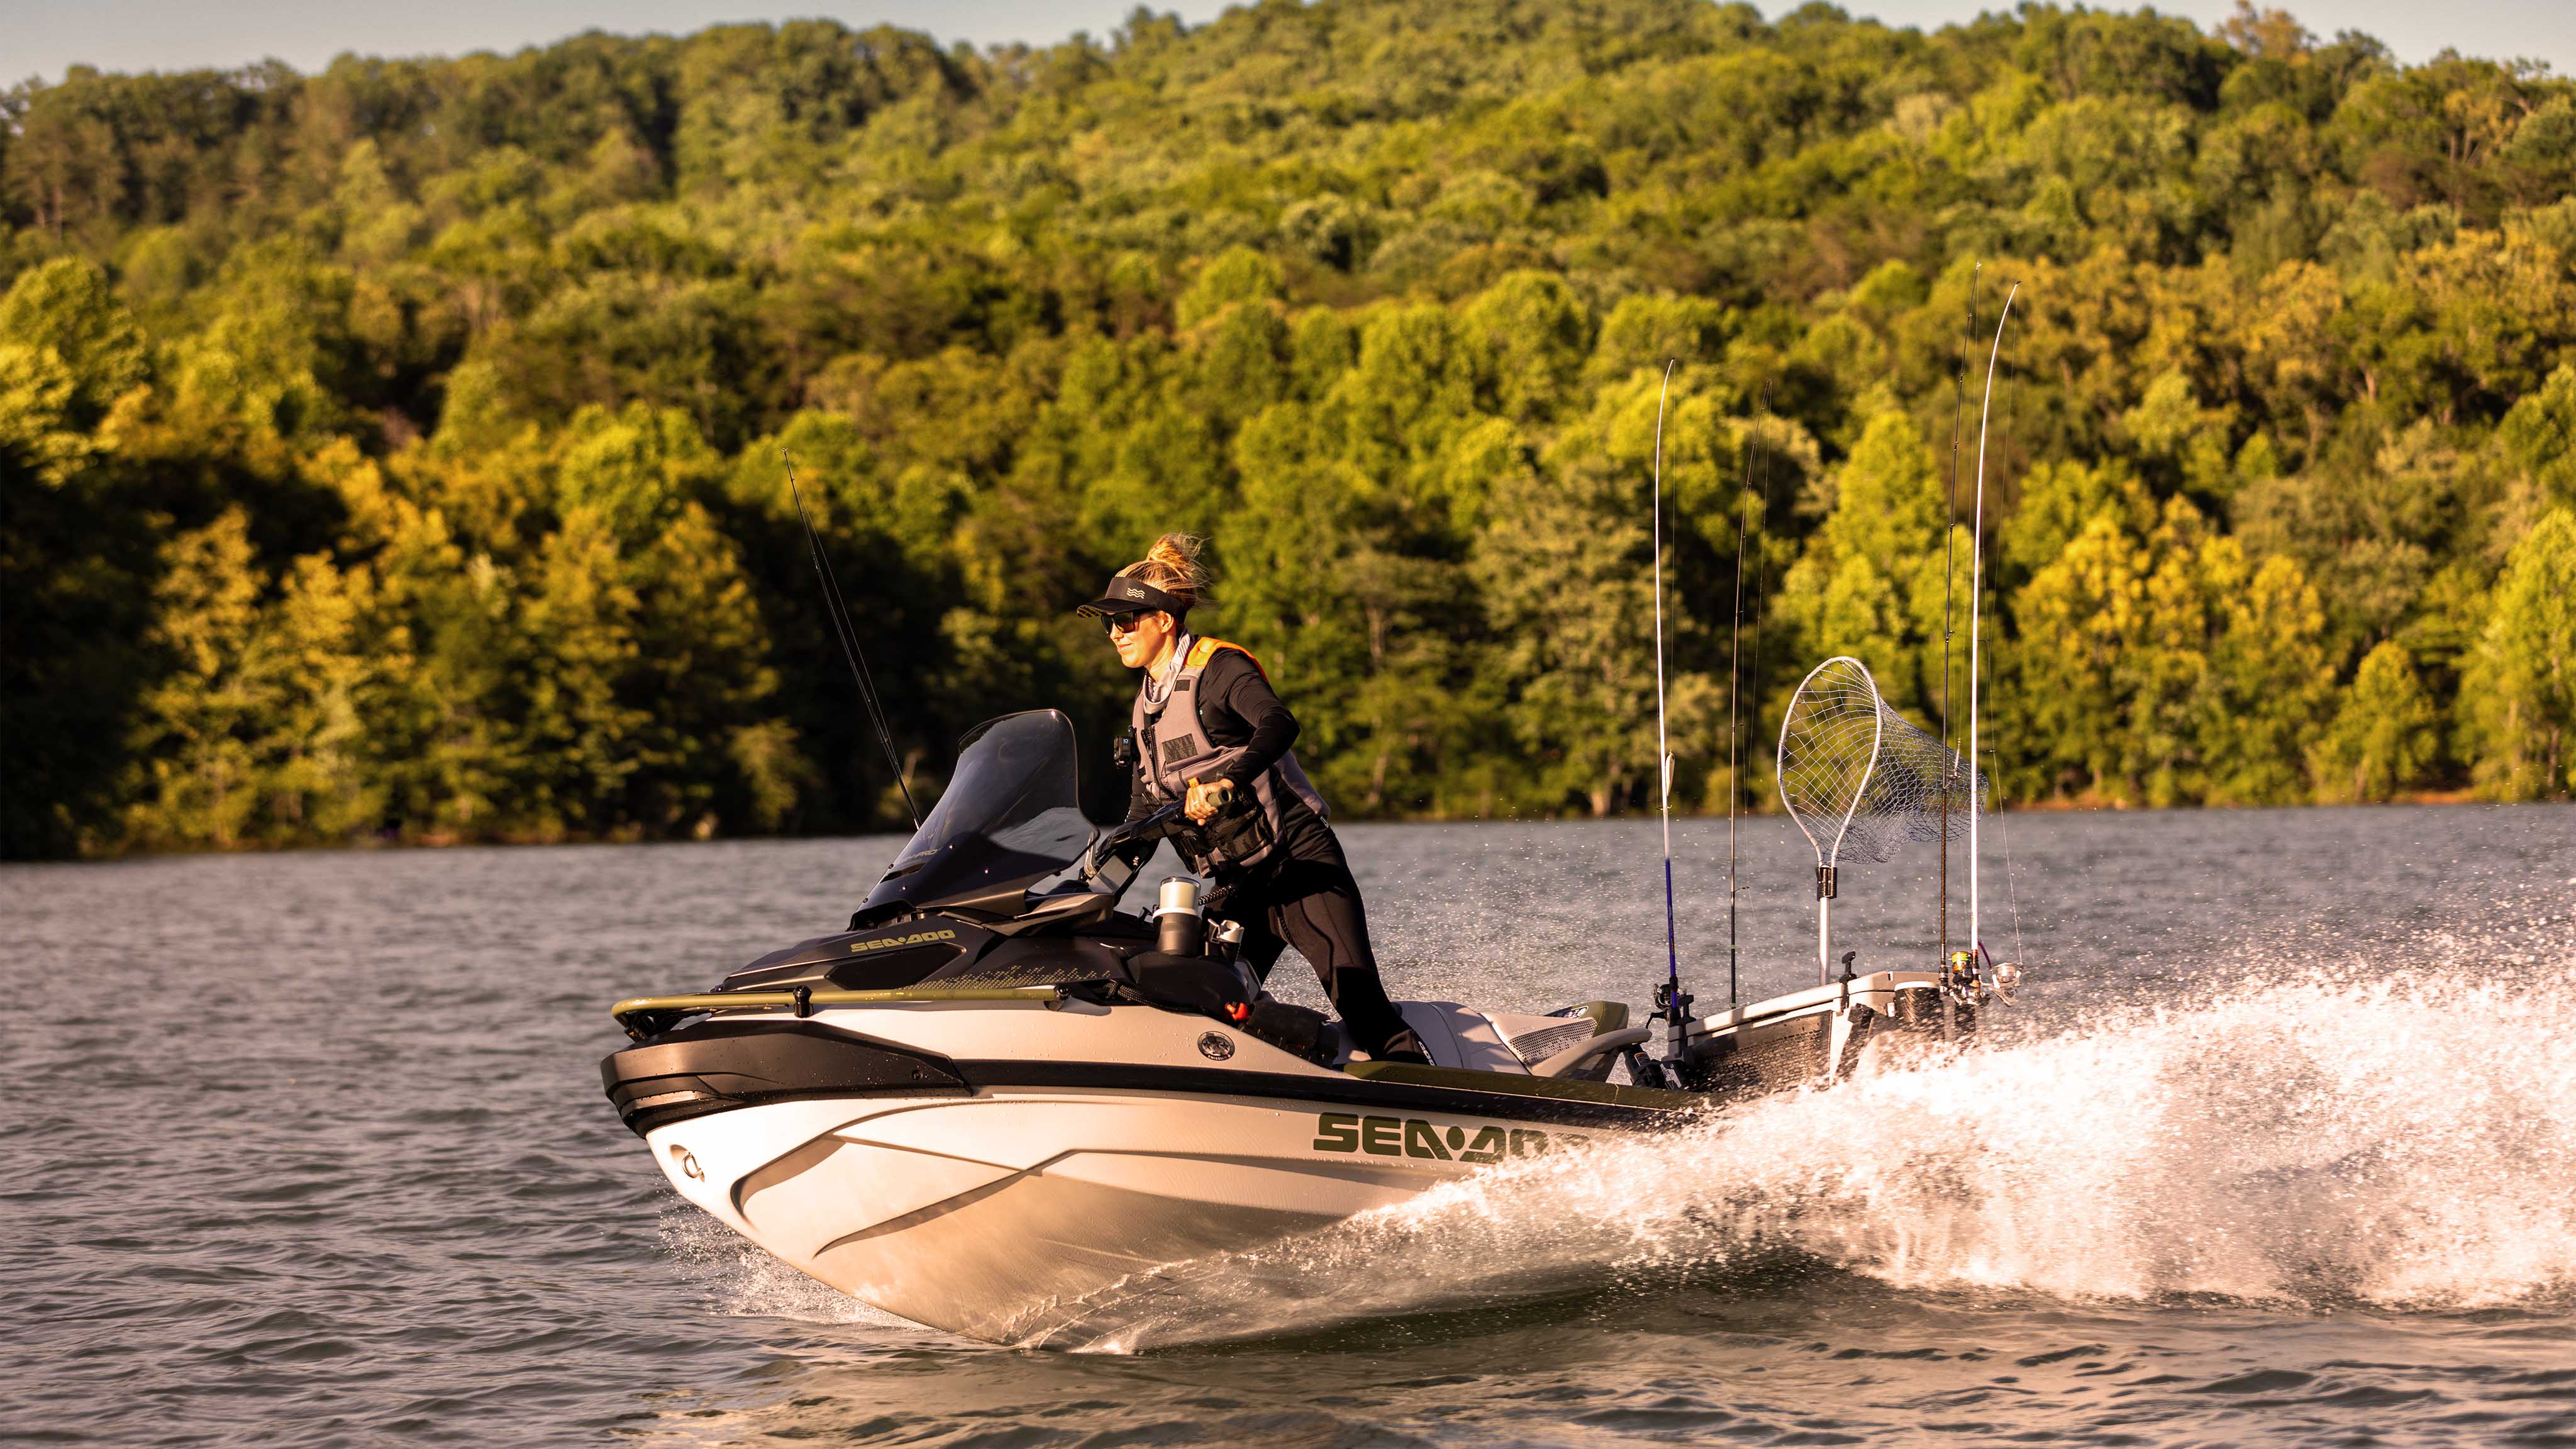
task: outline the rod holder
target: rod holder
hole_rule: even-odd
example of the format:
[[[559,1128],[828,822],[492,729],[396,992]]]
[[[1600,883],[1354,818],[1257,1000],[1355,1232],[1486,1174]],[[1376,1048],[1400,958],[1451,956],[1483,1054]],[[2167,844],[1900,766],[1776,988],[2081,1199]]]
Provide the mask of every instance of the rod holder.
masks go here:
[[[1208,953],[1224,960],[1239,960],[1246,932],[1242,922],[1233,920],[1221,920],[1215,923],[1209,934],[1209,942],[1215,949]]]

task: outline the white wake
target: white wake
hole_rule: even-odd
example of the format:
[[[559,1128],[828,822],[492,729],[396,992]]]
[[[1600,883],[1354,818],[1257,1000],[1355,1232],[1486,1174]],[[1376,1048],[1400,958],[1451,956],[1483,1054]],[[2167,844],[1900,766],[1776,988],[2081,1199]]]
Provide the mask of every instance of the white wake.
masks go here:
[[[1041,1340],[1106,1350],[1296,1332],[1363,1317],[1434,1311],[1598,1288],[1785,1253],[1911,1290],[2002,1289],[2082,1300],[2204,1294],[2307,1310],[2343,1304],[2450,1311],[2558,1298],[2576,1290],[2576,977],[2562,961],[2543,969],[2391,977],[2320,972],[2075,1021],[2047,1038],[1869,1067],[1838,1088],[1746,1103],[1682,1133],[1496,1169],[1307,1238],[1171,1267],[1101,1298]]]

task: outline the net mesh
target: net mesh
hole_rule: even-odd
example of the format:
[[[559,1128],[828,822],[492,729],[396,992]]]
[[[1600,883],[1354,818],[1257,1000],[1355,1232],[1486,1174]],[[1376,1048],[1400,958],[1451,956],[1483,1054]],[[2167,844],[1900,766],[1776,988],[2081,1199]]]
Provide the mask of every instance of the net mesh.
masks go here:
[[[1793,697],[1779,740],[1778,774],[1782,803],[1816,848],[1820,865],[1835,865],[1850,852],[1885,862],[1903,842],[1938,843],[1946,816],[1952,838],[1963,838],[1971,801],[1983,802],[1986,781],[1972,776],[1961,756],[1887,706],[1865,666],[1848,656],[1836,656],[1813,669]]]

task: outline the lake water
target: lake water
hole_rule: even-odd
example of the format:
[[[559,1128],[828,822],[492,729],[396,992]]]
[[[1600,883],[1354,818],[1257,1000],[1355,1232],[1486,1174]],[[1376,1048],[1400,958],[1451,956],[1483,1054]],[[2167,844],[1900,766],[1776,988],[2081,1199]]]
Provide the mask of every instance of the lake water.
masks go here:
[[[128,1445],[597,1442],[685,1445],[788,1439],[981,1446],[2010,1442],[2158,1444],[2576,1444],[2576,809],[2453,808],[2008,817],[1989,824],[1986,938],[2030,964],[2026,997],[1964,1055],[1739,1108],[1691,1134],[1473,1180],[1261,1257],[1176,1270],[1168,1300],[1112,1342],[1018,1351],[960,1342],[880,1316],[766,1261],[678,1201],[600,1095],[595,1061],[622,1042],[603,1011],[618,996],[699,987],[765,949],[835,926],[892,852],[889,840],[236,856],[0,869],[7,1144],[0,1162],[0,1439]],[[1664,950],[1651,823],[1352,827],[1346,833],[1396,994],[1538,1010],[1598,995],[1645,1005]],[[1743,987],[1756,996],[1813,980],[1809,857],[1780,820],[1742,828]],[[1836,923],[1864,970],[1932,959],[1934,888],[1913,860],[1848,873]],[[1704,1006],[1725,996],[1724,822],[1677,827],[1684,964]],[[1315,1002],[1292,960],[1274,983]]]

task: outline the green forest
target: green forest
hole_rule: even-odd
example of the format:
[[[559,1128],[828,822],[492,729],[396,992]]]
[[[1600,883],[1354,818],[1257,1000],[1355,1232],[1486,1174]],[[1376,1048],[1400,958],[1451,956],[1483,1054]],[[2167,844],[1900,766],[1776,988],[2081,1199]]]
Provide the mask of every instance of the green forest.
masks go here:
[[[935,795],[961,729],[1001,711],[1058,705],[1078,720],[1095,798],[1132,681],[1075,606],[1167,529],[1205,534],[1220,584],[1193,625],[1254,650],[1305,725],[1299,751],[1341,818],[1529,817],[1647,809],[1656,772],[1648,503],[1661,381],[1678,806],[1766,805],[1771,731],[1809,664],[1852,652],[1917,722],[1964,714],[1968,527],[1986,353],[2010,286],[1986,459],[1984,740],[2006,805],[2255,805],[2422,797],[2567,798],[2576,780],[2576,85],[2539,67],[2446,56],[2408,67],[2371,39],[2245,9],[2226,25],[2035,4],[1927,36],[1811,4],[1777,18],[1701,0],[1261,0],[1198,28],[1139,9],[1113,36],[984,50],[822,22],[715,27],[684,38],[587,35],[519,54],[31,81],[0,96],[0,497],[5,499],[2,849],[17,857],[329,842],[676,838],[889,828],[902,807],[823,615],[782,461],[793,456],[920,794]],[[1729,654],[1742,600],[1746,766],[1728,768]]]

